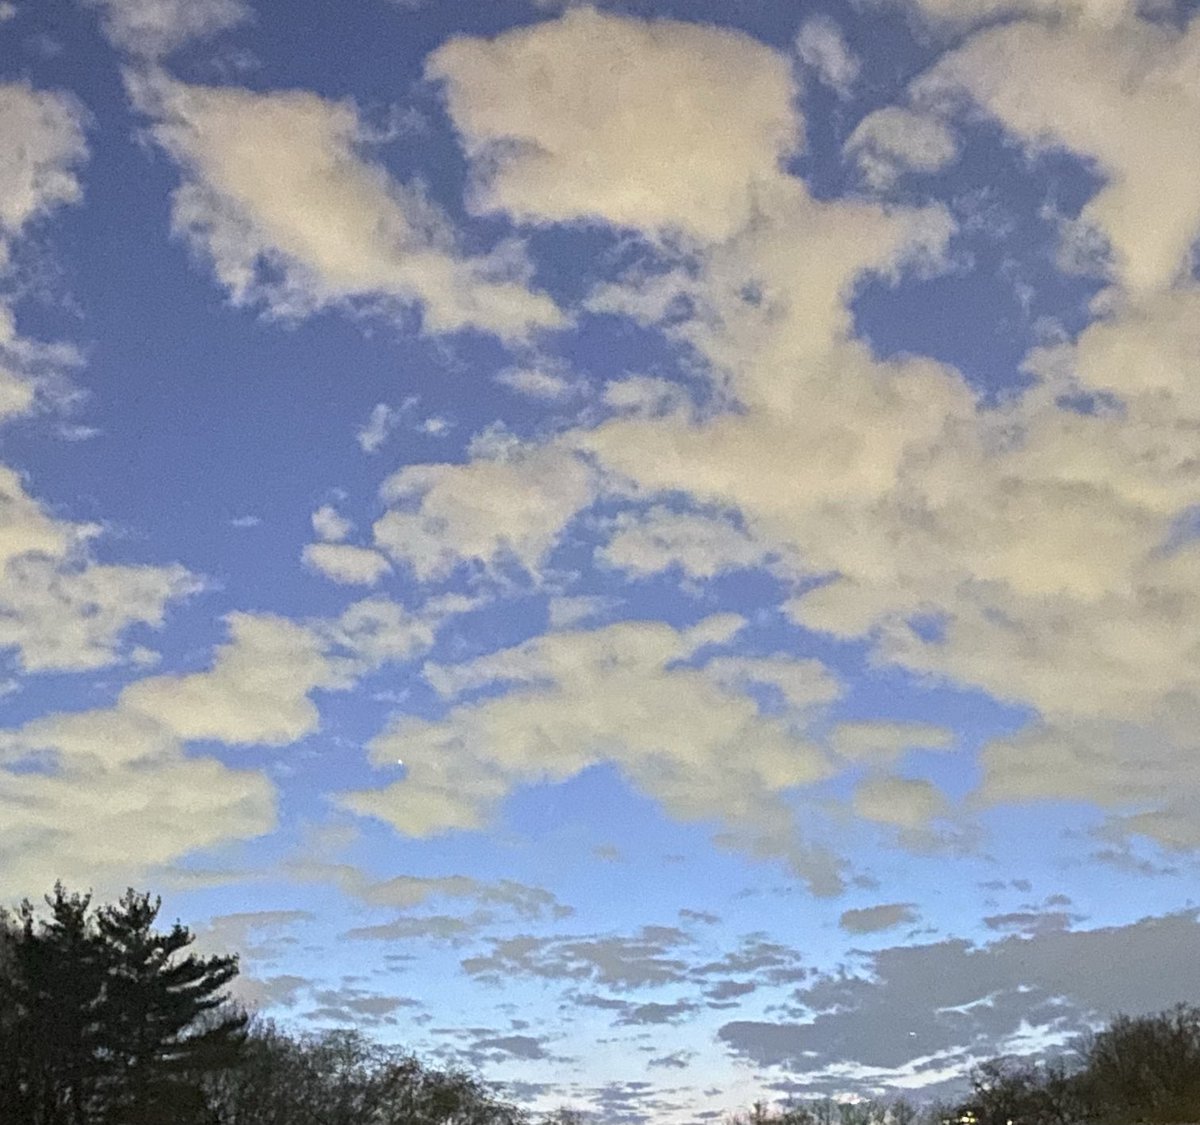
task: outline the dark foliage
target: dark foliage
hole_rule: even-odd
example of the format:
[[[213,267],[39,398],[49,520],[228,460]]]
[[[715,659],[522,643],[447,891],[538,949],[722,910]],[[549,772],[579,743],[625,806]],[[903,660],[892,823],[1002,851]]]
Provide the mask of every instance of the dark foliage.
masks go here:
[[[211,1122],[197,1081],[200,1075],[237,1064],[246,1016],[240,1013],[213,1014],[227,1002],[222,989],[237,974],[237,957],[200,957],[184,953],[194,936],[177,922],[166,934],[153,929],[161,901],[130,890],[115,904],[92,910],[89,896],[67,893],[60,883],[46,900],[51,916],[39,919],[30,901],[0,916],[0,1121],[5,1125],[207,1125]]]

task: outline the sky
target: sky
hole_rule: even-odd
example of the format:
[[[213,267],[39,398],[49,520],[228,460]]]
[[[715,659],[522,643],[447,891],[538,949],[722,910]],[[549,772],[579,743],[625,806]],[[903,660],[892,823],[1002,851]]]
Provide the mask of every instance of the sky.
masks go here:
[[[129,885],[159,893],[207,952],[240,952],[238,999],[300,1031],[352,1026],[442,1065],[474,1068],[533,1111],[569,1104],[607,1122],[684,1124],[791,1095],[949,1097],[983,1058],[1057,1051],[1082,1029],[1200,997],[1200,274],[1200,14],[1172,0],[601,0],[594,7],[551,0],[3,0],[0,30],[0,901],[35,900],[59,879],[108,900]]]

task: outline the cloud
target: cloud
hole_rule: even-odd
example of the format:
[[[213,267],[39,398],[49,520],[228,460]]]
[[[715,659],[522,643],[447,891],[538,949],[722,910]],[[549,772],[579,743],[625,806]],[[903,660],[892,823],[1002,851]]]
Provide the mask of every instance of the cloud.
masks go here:
[[[265,834],[276,826],[275,791],[261,771],[231,769],[211,757],[186,757],[173,732],[147,717],[117,709],[44,717],[0,736],[0,807],[6,827],[0,850],[0,868],[5,895],[36,894],[59,878],[71,885],[92,885],[98,894],[117,893],[141,875],[159,871],[198,849]],[[12,770],[10,765],[43,761],[48,753],[49,761],[40,768]]]
[[[734,1021],[723,1026],[718,1035],[733,1052],[757,1065],[784,1068],[817,1093],[851,1077],[864,1089],[915,1088],[937,1080],[955,1079],[960,1090],[970,1063],[1001,1053],[1024,1025],[1052,1036],[1069,1037],[1120,1012],[1137,1016],[1200,997],[1180,986],[1200,950],[1200,925],[1193,910],[1119,926],[1087,931],[1044,931],[977,946],[961,940],[889,948],[869,955],[859,975],[818,975],[793,993],[792,1022]],[[1110,972],[1111,965],[1122,965],[1122,973]]]
[[[384,403],[379,403],[374,407],[366,424],[357,432],[356,439],[363,452],[373,454],[379,450],[392,430],[400,423],[404,412],[404,408],[396,408]]]
[[[55,91],[37,91],[28,82],[0,83],[0,216],[0,266],[5,265],[8,241],[20,235],[26,226],[60,206],[79,202],[82,194],[76,170],[89,154],[85,137],[86,111],[71,95]]]
[[[708,579],[725,570],[755,567],[764,564],[765,549],[728,519],[699,513],[675,512],[660,505],[639,513],[623,513],[612,520],[613,534],[597,552],[598,561],[634,575],[654,574],[678,565],[689,578]]]
[[[377,551],[367,548],[346,544],[322,543],[305,545],[302,554],[304,564],[335,582],[348,585],[360,585],[373,586],[392,569],[387,559]]]
[[[1135,16],[1142,0],[912,0],[917,9],[927,17],[937,22],[968,27],[1004,17],[1018,16],[1066,18],[1110,28]]]
[[[510,558],[529,572],[534,572],[557,541],[565,522],[590,503],[594,495],[593,476],[583,461],[566,450],[513,443],[486,450],[463,465],[437,464],[409,465],[386,479],[380,492],[392,508],[374,524],[375,544],[397,562],[409,565],[420,582],[445,578],[460,563],[476,563],[488,570]]]
[[[861,782],[854,793],[853,806],[856,813],[866,819],[897,828],[915,830],[923,828],[931,821],[946,814],[948,807],[945,798],[935,785],[927,780],[895,777],[870,777]]]
[[[517,393],[536,400],[552,402],[560,401],[578,393],[579,383],[564,373],[544,365],[507,368],[499,372],[495,377],[496,382]]]
[[[841,98],[848,97],[861,72],[861,63],[848,47],[838,25],[825,15],[809,18],[801,27],[795,37],[795,49],[801,61],[812,70],[820,81],[835,90]]]
[[[779,160],[798,147],[803,129],[793,106],[795,91],[787,58],[737,31],[668,20],[641,21],[581,7],[554,19],[485,39],[458,37],[439,48],[427,59],[426,76],[443,84],[447,106],[473,168],[468,204],[474,214],[505,212],[521,223],[595,221],[647,231],[683,230],[703,240],[723,240],[750,220],[756,186],[779,176]]]
[[[336,543],[345,539],[353,529],[353,523],[341,515],[330,505],[326,504],[314,511],[311,518],[313,530],[323,542]]]
[[[942,59],[912,86],[917,104],[935,104],[957,91],[966,93],[1033,152],[1061,145],[1096,165],[1106,181],[1084,206],[1079,219],[1103,234],[1111,249],[1113,277],[1135,295],[1169,287],[1184,272],[1192,242],[1200,231],[1200,157],[1188,140],[1200,127],[1200,90],[1195,81],[1194,59],[1200,38],[1200,20],[1194,19],[1181,31],[1139,19],[1113,29],[1017,23],[982,32]]]
[[[329,307],[381,310],[398,317],[406,307],[420,306],[423,328],[432,334],[477,329],[513,341],[564,322],[552,300],[528,289],[530,267],[519,244],[504,243],[482,258],[462,252],[448,218],[418,188],[400,183],[366,153],[372,138],[351,102],[332,102],[305,91],[254,92],[228,87],[188,86],[153,72],[127,78],[135,105],[153,119],[152,135],[180,166],[184,180],[173,196],[172,227],[208,263],[235,305],[262,305],[275,316],[298,317]]]
[[[779,658],[741,659],[736,670],[720,665],[715,671],[675,665],[706,644],[726,642],[741,620],[727,616],[708,620],[688,631],[656,622],[628,622],[596,630],[556,633],[460,665],[426,665],[425,677],[451,704],[443,720],[403,717],[371,743],[372,760],[380,765],[404,757],[407,777],[387,787],[341,794],[340,804],[357,813],[381,818],[408,835],[423,837],[453,829],[483,829],[504,797],[522,783],[565,780],[597,762],[612,761],[636,789],[660,801],[668,814],[684,821],[715,820],[724,827],[717,841],[765,858],[780,858],[823,894],[839,886],[838,865],[834,858],[800,840],[793,815],[779,793],[823,779],[829,769],[819,748],[795,729],[799,714],[767,715],[736,684],[748,681],[781,682],[785,671]],[[827,679],[814,662],[804,661],[796,679],[815,676],[824,695]],[[471,694],[484,687],[504,688],[504,693],[476,700]],[[811,687],[803,695],[807,705],[815,698]]]
[[[141,680],[122,691],[120,706],[153,717],[184,740],[210,739],[232,744],[286,745],[317,729],[318,711],[308,694],[314,689],[346,686],[345,670],[326,657],[320,637],[313,631],[281,617],[235,613],[227,618],[231,640],[216,650],[212,670],[186,675],[168,675]]]
[[[85,135],[88,115],[76,98],[61,92],[36,90],[28,82],[0,83],[0,277],[12,276],[12,249],[31,226],[61,206],[77,203],[83,197],[77,169],[89,155]],[[0,298],[0,421],[26,413],[34,407],[39,392],[61,379],[63,371],[79,363],[77,352],[68,346],[41,343],[21,336],[6,296]]]
[[[325,863],[309,859],[302,859],[288,865],[289,874],[307,881],[333,881],[345,893],[370,906],[410,909],[440,898],[463,899],[491,907],[499,906],[507,908],[520,918],[532,920],[545,917],[564,918],[574,913],[573,908],[564,905],[548,890],[505,879],[494,882],[487,882],[463,875],[435,876],[399,875],[384,879],[374,878],[361,869],[350,865]]]
[[[611,935],[573,938],[520,936],[492,940],[490,953],[465,959],[460,964],[470,976],[506,976],[525,975],[554,980],[584,981],[622,992],[676,982],[687,968],[686,961],[671,955],[679,946],[689,944],[693,939],[672,927],[644,926],[632,936]]]
[[[188,43],[205,38],[252,19],[252,9],[242,0],[84,0],[87,5],[100,11],[104,33],[113,45],[138,58],[154,60],[169,54]]]
[[[865,182],[875,190],[887,190],[905,172],[933,173],[945,167],[958,157],[958,144],[954,134],[946,123],[935,116],[896,106],[890,106],[875,111],[863,118],[842,147],[844,154],[854,160]]]
[[[953,733],[946,728],[928,724],[879,721],[858,721],[838,724],[831,733],[830,746],[840,756],[854,762],[864,762],[872,764],[886,764],[894,762],[910,749],[949,749],[953,744]]]
[[[228,614],[229,641],[217,648],[209,671],[148,677],[126,686],[109,709],[47,715],[0,734],[0,812],[7,827],[0,854],[4,888],[18,894],[36,893],[58,878],[118,893],[135,877],[161,875],[179,860],[202,849],[266,834],[276,827],[275,788],[260,770],[232,770],[214,758],[185,753],[185,742],[214,741],[230,745],[286,745],[317,730],[320,716],[309,693],[347,688],[359,676],[388,661],[406,659],[433,643],[433,624],[379,598],[352,604],[340,617],[301,624],[269,614]]]
[[[913,925],[920,919],[913,903],[892,903],[878,905],[871,907],[845,910],[839,917],[839,926],[847,932],[854,934],[865,934],[883,931],[902,924]]]
[[[181,566],[161,567],[96,563],[89,546],[101,530],[97,526],[55,519],[27,492],[19,475],[9,467],[0,467],[0,649],[15,650],[20,667],[26,672],[91,670],[117,662],[130,651],[124,645],[124,633],[135,625],[161,626],[167,603],[198,591],[201,584]]]

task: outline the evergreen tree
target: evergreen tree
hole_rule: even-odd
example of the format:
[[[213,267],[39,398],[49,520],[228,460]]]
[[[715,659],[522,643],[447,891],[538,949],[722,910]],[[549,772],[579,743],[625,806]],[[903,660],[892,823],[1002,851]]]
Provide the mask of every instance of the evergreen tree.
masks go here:
[[[13,912],[0,911],[0,1125],[209,1125],[210,1117],[202,1091],[202,1075],[235,1064],[247,1016],[229,1013],[223,989],[237,973],[237,957],[178,957],[195,939],[179,922],[164,934],[153,929],[161,901],[130,889],[117,905],[90,911],[91,895],[69,894],[56,883],[48,919],[39,919],[28,899]]]
[[[195,939],[178,921],[165,933],[153,929],[162,900],[129,889],[117,904],[100,908],[96,922],[109,964],[104,1011],[104,1050],[114,1080],[107,1120],[112,1125],[160,1125],[165,1121],[184,1123],[201,1117],[204,1107],[196,1076],[235,1064],[244,1036],[246,1014],[216,1012],[228,1004],[222,990],[238,973],[238,956],[197,957],[194,953],[174,961]]]

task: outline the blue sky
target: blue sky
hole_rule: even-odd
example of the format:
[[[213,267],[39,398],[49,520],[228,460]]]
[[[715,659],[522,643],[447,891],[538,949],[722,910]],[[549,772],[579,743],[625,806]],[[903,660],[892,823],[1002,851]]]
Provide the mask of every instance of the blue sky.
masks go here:
[[[1199,943],[1200,719],[1199,336],[1200,21],[1170,0],[868,0],[853,4],[712,3],[197,0],[17,0],[0,5],[0,707],[0,890],[10,903],[62,880],[110,896],[131,883],[158,891],[208,949],[242,952],[241,998],[302,1029],[354,1025],[444,1063],[473,1065],[535,1110],[567,1103],[607,1120],[704,1121],[761,1096],[953,1093],[974,1060],[1050,1050],[1090,1024],[1187,1000]]]

